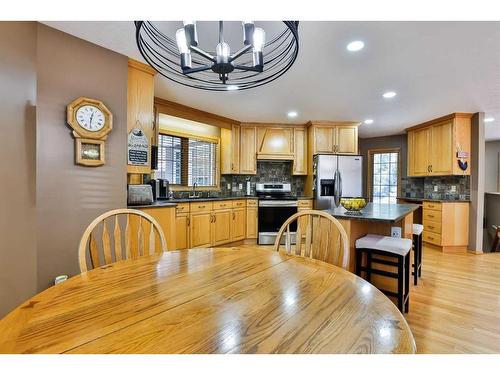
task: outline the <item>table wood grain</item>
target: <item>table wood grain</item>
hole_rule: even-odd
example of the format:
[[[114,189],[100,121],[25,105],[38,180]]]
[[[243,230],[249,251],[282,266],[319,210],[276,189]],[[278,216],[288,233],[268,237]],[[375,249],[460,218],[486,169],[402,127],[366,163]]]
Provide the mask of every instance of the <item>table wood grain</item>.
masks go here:
[[[414,339],[406,321],[394,304],[370,284],[343,269],[324,263],[260,249],[219,248],[174,251],[138,259],[119,262],[78,275],[31,298],[0,321],[0,352],[5,353],[414,353],[416,349]]]

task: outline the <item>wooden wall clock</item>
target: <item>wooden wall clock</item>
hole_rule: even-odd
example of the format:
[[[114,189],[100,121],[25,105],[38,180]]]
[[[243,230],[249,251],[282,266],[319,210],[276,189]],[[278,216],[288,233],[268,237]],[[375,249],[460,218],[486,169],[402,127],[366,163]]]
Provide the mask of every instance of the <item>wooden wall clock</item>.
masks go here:
[[[67,107],[67,122],[72,127],[75,140],[75,162],[80,165],[89,166],[99,166],[105,164],[105,141],[112,128],[113,117],[111,113],[102,101],[84,97],[80,97],[71,102]]]

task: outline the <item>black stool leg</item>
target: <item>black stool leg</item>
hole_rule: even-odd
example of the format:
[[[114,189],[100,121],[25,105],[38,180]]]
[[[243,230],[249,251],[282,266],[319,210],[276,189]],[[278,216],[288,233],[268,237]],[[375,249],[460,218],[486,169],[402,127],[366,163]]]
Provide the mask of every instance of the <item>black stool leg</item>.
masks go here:
[[[414,285],[417,285],[418,281],[418,272],[419,266],[418,268],[419,262],[419,236],[415,235],[413,235],[413,248],[414,252],[413,267]]]
[[[401,312],[405,312],[403,310],[404,293],[403,292],[403,281],[404,270],[403,272],[404,264],[404,258],[406,258],[402,256],[398,256],[398,279],[397,298],[398,308]]]
[[[405,290],[404,294],[405,306],[405,312],[408,313],[409,309],[409,302],[410,280],[409,282],[410,276],[410,261],[411,263],[410,257],[410,253],[409,251],[406,257],[405,268],[404,278],[405,280]],[[416,276],[417,272],[415,272]]]
[[[371,282],[371,278],[372,262],[372,254],[371,252],[367,252],[366,256],[367,260],[366,259],[367,263],[366,280],[369,282]]]
[[[421,277],[422,261],[423,246],[422,243],[422,235],[420,235],[419,238],[419,261],[418,272],[418,276]]]
[[[355,269],[355,273],[357,276],[361,276],[361,264],[363,255],[363,251],[360,249],[356,249],[356,260]]]

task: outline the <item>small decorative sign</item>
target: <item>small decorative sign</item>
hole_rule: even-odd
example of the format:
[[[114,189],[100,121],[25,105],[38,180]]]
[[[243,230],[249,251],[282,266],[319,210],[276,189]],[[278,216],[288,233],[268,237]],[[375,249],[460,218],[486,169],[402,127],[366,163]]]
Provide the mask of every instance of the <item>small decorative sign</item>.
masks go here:
[[[469,153],[465,151],[457,151],[457,158],[467,158],[469,157]]]
[[[149,157],[149,142],[147,138],[142,129],[137,127],[130,130],[128,137],[128,144],[127,159],[128,165],[148,165]]]

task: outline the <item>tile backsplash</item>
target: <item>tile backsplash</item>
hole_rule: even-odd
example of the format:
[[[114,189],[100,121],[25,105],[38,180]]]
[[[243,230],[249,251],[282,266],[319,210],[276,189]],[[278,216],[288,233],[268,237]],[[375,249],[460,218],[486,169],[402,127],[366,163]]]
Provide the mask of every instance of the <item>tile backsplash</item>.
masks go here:
[[[197,194],[204,198],[213,197],[245,196],[246,192],[246,183],[249,179],[251,186],[251,195],[256,195],[256,183],[261,182],[276,182],[291,183],[292,194],[299,196],[303,195],[306,176],[292,176],[292,161],[257,161],[257,175],[221,175],[221,190],[203,191],[201,186],[197,190]],[[184,191],[172,191],[173,198],[187,198],[192,191],[189,188]],[[232,187],[228,190],[228,184]],[[241,190],[239,187],[241,183]]]
[[[470,176],[437,176],[435,177],[406,177],[401,179],[401,195],[404,197],[454,200],[466,200],[470,199]]]
[[[251,187],[251,194],[255,195],[256,183],[263,182],[276,182],[291,183],[292,194],[299,196],[303,195],[305,180],[305,176],[292,176],[292,161],[257,161],[257,175],[221,175],[221,194],[225,196],[244,196],[246,192],[245,188],[247,181],[250,181]],[[231,190],[228,189],[228,184],[231,184]],[[240,184],[242,185],[242,189],[238,189]]]

